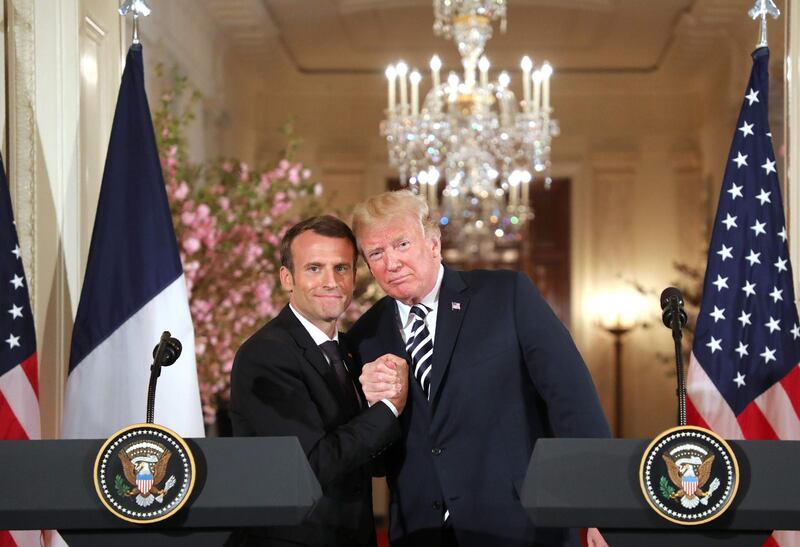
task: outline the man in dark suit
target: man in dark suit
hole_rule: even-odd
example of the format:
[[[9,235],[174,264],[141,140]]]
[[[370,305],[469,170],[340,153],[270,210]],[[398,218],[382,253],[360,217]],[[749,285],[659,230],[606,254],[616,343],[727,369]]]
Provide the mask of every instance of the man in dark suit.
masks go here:
[[[404,410],[407,391],[407,366],[403,360],[389,356],[381,358],[394,380],[382,399],[369,407],[357,381],[358,371],[337,328],[338,319],[350,303],[353,291],[357,254],[354,236],[345,223],[333,217],[323,216],[306,220],[292,227],[282,240],[280,282],[290,296],[289,303],[277,316],[248,339],[237,352],[232,371],[231,415],[234,434],[242,436],[297,436],[322,487],[323,496],[300,526],[241,530],[232,542],[242,545],[275,546],[303,545],[326,546],[375,545],[376,540],[371,499],[371,461],[401,435],[397,415]]]
[[[386,452],[386,472],[391,493],[390,536],[393,546],[458,546],[465,547],[559,545],[577,540],[566,530],[535,529],[520,502],[520,491],[534,444],[540,436],[589,437],[610,435],[592,380],[569,334],[525,275],[508,271],[458,272],[442,266],[439,227],[430,220],[426,202],[406,190],[378,195],[355,207],[353,225],[360,249],[372,273],[387,295],[362,316],[349,334],[364,362],[388,352],[410,359],[409,399],[401,419],[403,439]],[[394,383],[393,371],[377,361],[364,366],[360,379],[368,401],[381,399]],[[595,528],[588,533],[589,545],[606,544]]]

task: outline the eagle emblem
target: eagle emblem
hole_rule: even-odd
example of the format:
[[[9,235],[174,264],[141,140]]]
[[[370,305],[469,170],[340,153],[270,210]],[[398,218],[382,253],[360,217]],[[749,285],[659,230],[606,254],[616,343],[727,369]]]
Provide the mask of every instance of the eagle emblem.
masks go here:
[[[707,505],[708,499],[719,486],[720,482],[717,478],[713,479],[707,489],[703,490],[710,478],[715,457],[699,445],[688,443],[669,450],[669,454],[661,454],[666,465],[669,478],[674,488],[668,485],[662,477],[662,495],[671,500],[678,500],[683,507],[690,509],[695,508],[700,504]]]
[[[716,519],[730,507],[738,491],[739,479],[739,469],[735,454],[725,440],[713,432],[697,426],[680,426],[665,431],[655,437],[643,453],[639,469],[639,482],[645,501],[655,512],[668,521],[681,525],[700,525]]]
[[[164,495],[175,483],[175,476],[171,476],[164,482],[172,452],[163,445],[152,441],[144,441],[130,444],[118,453],[124,476],[128,483],[124,489],[124,495],[128,497],[134,497],[137,504],[143,507],[148,507],[155,501],[163,503]],[[118,483],[123,482],[118,479]]]

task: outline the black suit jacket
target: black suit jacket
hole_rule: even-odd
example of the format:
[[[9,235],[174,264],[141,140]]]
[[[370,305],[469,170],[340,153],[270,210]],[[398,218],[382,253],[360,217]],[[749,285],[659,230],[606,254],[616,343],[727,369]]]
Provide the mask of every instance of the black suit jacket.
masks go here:
[[[231,376],[231,414],[234,436],[297,436],[322,487],[323,495],[300,527],[274,527],[244,531],[239,534],[241,545],[285,545],[287,541],[307,545],[375,545],[375,533],[371,499],[371,461],[401,435],[398,421],[384,403],[367,408],[357,380],[359,372],[351,358],[346,361],[363,402],[361,408],[352,393],[342,393],[333,370],[310,335],[287,305],[280,314],[248,339],[237,352]]]
[[[534,529],[519,500],[521,487],[536,439],[547,436],[586,437],[610,435],[592,380],[570,336],[526,275],[507,271],[483,271],[459,272],[445,268],[438,305],[429,402],[415,379],[410,379],[408,402],[401,417],[403,439],[388,450],[384,461],[391,494],[391,545],[422,547],[441,544],[443,507],[450,509],[449,522],[461,547],[552,545],[566,542],[566,531]],[[405,357],[395,301],[385,297],[364,314],[349,333],[364,363],[388,351]]]

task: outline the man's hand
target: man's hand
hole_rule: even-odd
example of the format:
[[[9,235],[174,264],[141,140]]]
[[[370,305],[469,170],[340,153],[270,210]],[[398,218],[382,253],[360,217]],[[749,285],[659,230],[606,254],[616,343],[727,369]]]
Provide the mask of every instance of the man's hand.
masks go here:
[[[405,360],[395,355],[387,354],[363,366],[359,380],[362,386],[365,397],[370,405],[385,399],[389,400],[401,414],[406,403],[408,387],[408,366]]]

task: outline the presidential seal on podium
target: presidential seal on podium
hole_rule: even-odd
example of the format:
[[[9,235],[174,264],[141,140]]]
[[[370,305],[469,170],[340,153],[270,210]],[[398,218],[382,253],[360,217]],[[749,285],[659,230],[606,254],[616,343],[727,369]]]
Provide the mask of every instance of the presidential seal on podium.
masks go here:
[[[189,447],[182,438],[168,428],[153,424],[135,424],[122,429],[114,434],[104,443],[97,456],[94,468],[94,483],[96,491],[105,507],[120,519],[135,523],[154,523],[169,518],[185,504],[192,492],[195,481],[195,462]]]

